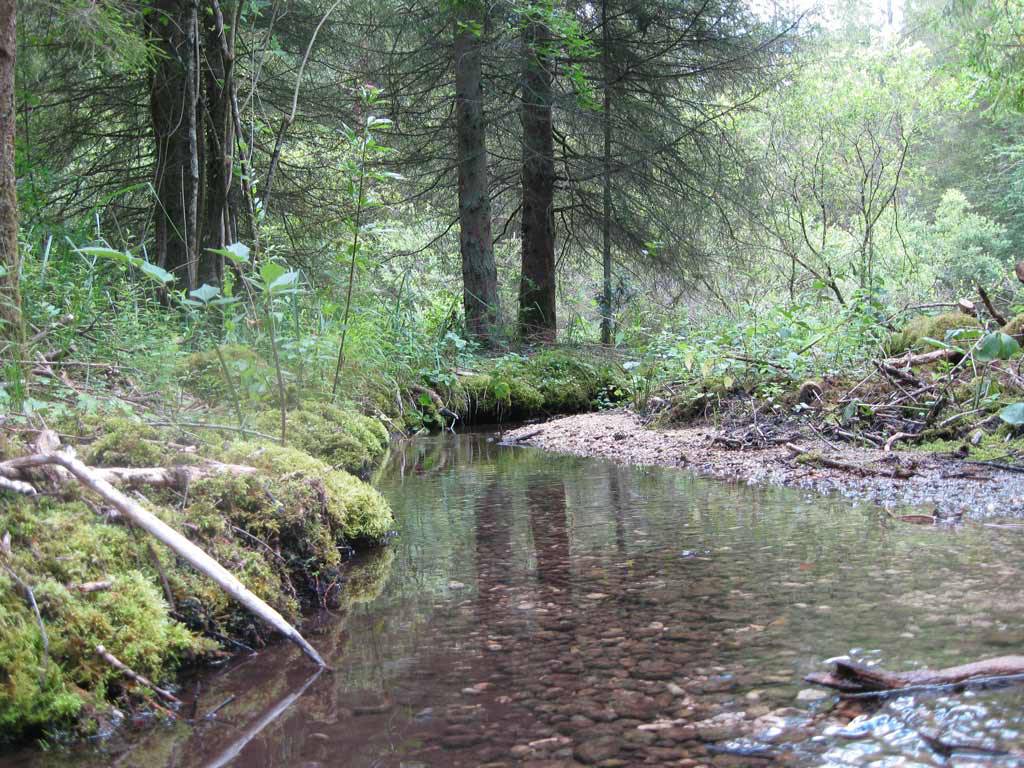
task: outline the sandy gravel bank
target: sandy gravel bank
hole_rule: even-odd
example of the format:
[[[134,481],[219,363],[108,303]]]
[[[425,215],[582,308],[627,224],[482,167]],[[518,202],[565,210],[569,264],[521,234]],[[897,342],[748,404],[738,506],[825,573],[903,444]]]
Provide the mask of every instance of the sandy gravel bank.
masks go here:
[[[816,460],[800,461],[782,444],[758,449],[730,449],[714,442],[724,434],[706,426],[660,431],[646,429],[635,415],[619,410],[559,418],[542,424],[527,425],[504,433],[504,441],[574,455],[606,458],[628,464],[685,468],[704,475],[740,482],[780,484],[868,499],[893,509],[914,504],[936,512],[939,517],[1024,517],[1024,474],[1009,472],[944,455],[857,449],[827,444],[819,438],[798,438],[792,442],[823,459],[851,465],[849,469],[824,466]]]

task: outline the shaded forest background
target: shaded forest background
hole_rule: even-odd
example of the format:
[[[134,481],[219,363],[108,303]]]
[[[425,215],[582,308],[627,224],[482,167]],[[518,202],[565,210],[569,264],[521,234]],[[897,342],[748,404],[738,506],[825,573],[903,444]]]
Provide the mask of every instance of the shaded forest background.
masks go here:
[[[173,381],[181,357],[211,345],[249,348],[278,363],[270,384],[241,367],[237,386],[342,390],[367,371],[398,381],[441,386],[473,353],[514,349],[525,343],[602,344],[731,381],[755,358],[794,377],[850,366],[883,344],[909,310],[949,305],[982,289],[1011,316],[1020,300],[1012,270],[1024,237],[1024,7],[1018,2],[916,0],[879,7],[840,0],[809,8],[725,0],[602,0],[598,2],[421,0],[56,0],[16,3],[4,2],[5,152],[14,168],[0,212],[4,225],[5,408],[44,407],[29,365],[64,358],[129,362],[153,392]],[[68,389],[54,373],[58,402],[88,408],[111,387],[104,381]]]

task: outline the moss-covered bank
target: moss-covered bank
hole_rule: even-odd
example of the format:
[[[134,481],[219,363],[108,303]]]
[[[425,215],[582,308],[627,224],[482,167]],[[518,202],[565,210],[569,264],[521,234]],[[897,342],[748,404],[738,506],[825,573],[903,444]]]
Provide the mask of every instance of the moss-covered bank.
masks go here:
[[[271,633],[225,596],[211,581],[191,570],[141,532],[126,525],[72,486],[57,495],[34,499],[4,495],[0,501],[0,732],[6,741],[60,728],[89,729],[107,702],[123,697],[130,703],[144,695],[98,657],[94,649],[101,644],[131,668],[157,682],[172,681],[181,666],[213,654],[262,645]],[[377,461],[386,449],[386,432],[357,415],[331,408],[322,426],[303,416],[306,432],[296,429],[296,446],[241,441],[207,442],[181,450],[188,437],[123,418],[89,418],[62,425],[88,463],[103,466],[149,466],[211,458],[258,468],[256,475],[218,475],[192,483],[186,491],[145,488],[146,506],[213,556],[292,622],[300,618],[302,608],[334,604],[346,576],[343,563],[350,549],[383,543],[394,524],[389,506],[380,494],[351,474],[302,450],[300,446],[336,450],[316,443],[316,433],[332,434],[341,423],[352,425],[346,446],[359,445],[358,466]],[[4,457],[24,452],[25,447],[8,440],[0,449]],[[47,638],[45,644],[30,598],[35,597]]]
[[[584,412],[615,403],[623,398],[627,389],[623,369],[616,361],[580,352],[557,350],[546,350],[529,356],[509,355],[483,365],[474,373],[460,377],[459,382],[464,398],[461,404],[463,418],[470,423],[498,423],[523,420],[543,416]]]

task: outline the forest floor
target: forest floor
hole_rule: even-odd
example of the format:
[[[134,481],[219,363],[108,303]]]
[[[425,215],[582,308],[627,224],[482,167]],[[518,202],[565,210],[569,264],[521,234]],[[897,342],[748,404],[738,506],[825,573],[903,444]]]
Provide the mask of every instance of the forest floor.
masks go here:
[[[789,432],[756,447],[736,437],[737,430],[705,425],[657,430],[646,427],[639,416],[621,409],[559,418],[540,424],[526,425],[503,433],[504,442],[575,455],[606,458],[625,464],[684,468],[699,474],[738,482],[785,485],[860,498],[878,503],[891,510],[902,507],[914,507],[900,511],[909,522],[932,522],[920,516],[932,514],[936,521],[969,518],[1024,516],[1024,474],[996,467],[992,462],[971,461],[955,454],[865,449],[835,444],[814,433],[809,427],[792,426]],[[758,424],[749,424],[747,430],[758,430]]]

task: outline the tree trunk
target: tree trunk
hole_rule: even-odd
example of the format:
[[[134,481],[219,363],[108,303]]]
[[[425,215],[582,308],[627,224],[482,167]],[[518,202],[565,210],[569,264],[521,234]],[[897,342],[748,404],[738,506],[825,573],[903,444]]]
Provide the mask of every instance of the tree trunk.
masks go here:
[[[15,127],[16,0],[0,0],[0,267],[2,271],[0,277],[0,336],[6,343],[7,349],[2,350],[5,356],[15,360],[21,357],[21,346],[24,338],[19,280],[20,264],[18,245],[18,208],[14,157]]]
[[[219,3],[211,4],[212,13],[204,15],[203,31],[204,51],[203,62],[205,105],[204,191],[201,250],[198,267],[198,282],[218,286],[223,282],[224,259],[212,253],[207,249],[220,248],[236,240],[231,209],[233,194],[233,179],[232,174],[235,143],[235,134],[231,108],[231,94],[233,87],[233,55],[223,34],[224,22]]]
[[[494,342],[499,317],[499,303],[497,275],[492,242],[491,211],[482,81],[481,42],[483,31],[483,11],[476,2],[462,3],[460,14],[455,19],[454,55],[455,59],[456,116],[460,234],[465,319],[468,334],[486,344]]]
[[[611,103],[610,36],[607,10],[608,0],[602,0],[601,11],[602,37],[603,105],[602,119],[604,136],[603,159],[603,202],[602,225],[602,261],[603,273],[602,294],[601,343],[610,346],[613,340],[612,303],[612,269],[611,236],[612,198],[611,182],[612,140]]]
[[[552,62],[544,49],[552,42],[550,32],[544,21],[535,15],[525,24],[522,35],[524,66],[522,85],[521,121],[523,130],[522,183],[522,260],[519,300],[519,323],[521,336],[526,340],[553,342],[557,336],[555,254],[553,205],[555,181],[552,112]]]
[[[204,39],[209,43],[209,36],[200,32],[198,0],[155,0],[154,11],[146,16],[147,34],[160,54],[151,78],[150,102],[156,154],[155,184],[158,202],[155,212],[155,262],[179,278],[177,287],[195,289],[203,282],[211,282],[219,277],[218,259],[205,250],[215,240],[219,246],[220,222],[215,225],[213,235],[204,234],[211,226],[204,209],[212,199],[215,208],[222,184],[219,171],[211,174],[206,162],[210,115],[200,109],[200,93],[205,79],[200,67],[200,55]],[[202,28],[213,22],[210,9],[204,8]],[[221,155],[218,142],[217,157]]]

